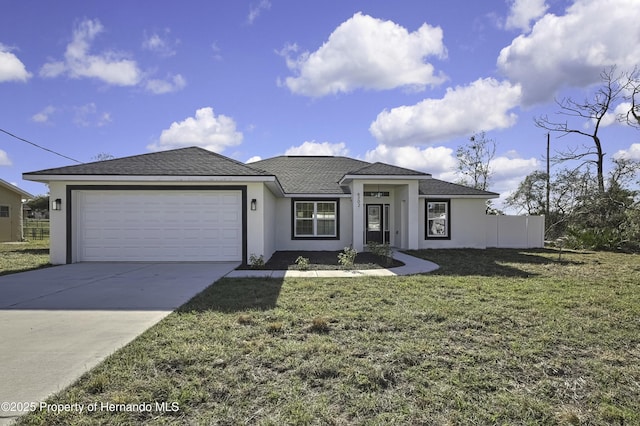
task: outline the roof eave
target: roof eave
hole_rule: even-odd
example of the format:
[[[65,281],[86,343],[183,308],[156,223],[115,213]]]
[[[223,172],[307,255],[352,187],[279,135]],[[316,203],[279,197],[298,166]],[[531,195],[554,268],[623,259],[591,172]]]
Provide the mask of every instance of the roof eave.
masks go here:
[[[454,194],[456,195],[448,194],[420,194],[418,198],[439,199],[490,199],[499,198],[500,195],[495,193],[491,193],[486,195],[482,194],[471,194],[467,195],[463,194]]]
[[[347,185],[353,180],[416,180],[418,181],[423,180],[427,180],[432,178],[432,176],[428,174],[416,175],[363,175],[345,174],[340,180],[337,184],[343,185]]]
[[[262,176],[226,175],[202,176],[176,175],[92,175],[45,175],[24,173],[22,179],[45,183],[55,181],[98,181],[103,182],[107,181],[128,182],[168,182],[172,181],[187,182],[277,182],[276,177],[272,175]]]

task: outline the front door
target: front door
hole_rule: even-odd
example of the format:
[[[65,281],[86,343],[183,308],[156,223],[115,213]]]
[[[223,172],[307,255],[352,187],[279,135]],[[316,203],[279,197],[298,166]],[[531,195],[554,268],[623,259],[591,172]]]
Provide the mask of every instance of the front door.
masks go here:
[[[366,243],[374,242],[379,243],[383,243],[383,212],[382,205],[376,204],[368,204],[366,210]]]

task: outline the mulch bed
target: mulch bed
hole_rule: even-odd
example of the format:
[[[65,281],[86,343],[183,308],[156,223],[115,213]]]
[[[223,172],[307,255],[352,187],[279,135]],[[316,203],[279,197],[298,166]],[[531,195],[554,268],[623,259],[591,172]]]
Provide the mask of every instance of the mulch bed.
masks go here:
[[[295,262],[298,257],[301,256],[309,259],[309,270],[339,270],[344,268],[338,262],[338,255],[342,251],[277,251],[273,255],[265,264],[263,269],[270,270],[298,270],[300,269]],[[392,259],[390,264],[386,264],[386,259],[369,252],[359,252],[356,257],[353,269],[359,270],[389,268],[403,266],[405,263]],[[252,269],[247,265],[243,265],[237,269]]]

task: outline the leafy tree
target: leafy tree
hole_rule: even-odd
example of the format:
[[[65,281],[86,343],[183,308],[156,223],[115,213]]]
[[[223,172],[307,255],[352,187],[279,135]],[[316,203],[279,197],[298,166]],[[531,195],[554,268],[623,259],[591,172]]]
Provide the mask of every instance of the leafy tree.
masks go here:
[[[44,212],[49,210],[49,195],[39,195],[32,199],[25,204],[34,212]]]
[[[534,171],[526,177],[519,185],[516,191],[505,199],[506,205],[524,210],[527,214],[534,215],[544,214],[546,210],[546,189],[547,173],[540,171]]]
[[[540,171],[535,171],[528,175],[519,185],[517,190],[506,199],[506,204],[511,207],[523,210],[528,214],[545,214],[546,239],[555,239],[564,235],[571,222],[571,215],[584,197],[594,190],[594,177],[588,168],[585,172],[578,170],[562,169],[550,178],[551,188],[550,206],[547,215],[546,200],[547,173]]]
[[[94,161],[103,161],[113,159],[116,157],[111,154],[103,152],[102,152],[98,154],[91,158]]]

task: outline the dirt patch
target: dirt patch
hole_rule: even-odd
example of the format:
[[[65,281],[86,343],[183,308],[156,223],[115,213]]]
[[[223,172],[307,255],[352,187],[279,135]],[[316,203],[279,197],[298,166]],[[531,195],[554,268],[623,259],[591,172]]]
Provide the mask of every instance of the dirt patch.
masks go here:
[[[344,268],[338,262],[338,255],[342,251],[277,251],[273,255],[265,264],[261,269],[272,270],[300,270],[295,260],[300,256],[309,259],[309,266],[308,270],[339,270]],[[386,259],[369,252],[362,252],[357,254],[354,264],[354,269],[361,270],[391,268],[403,266],[404,263],[391,258],[391,263],[387,264]],[[242,265],[239,269],[252,269],[246,265]]]

